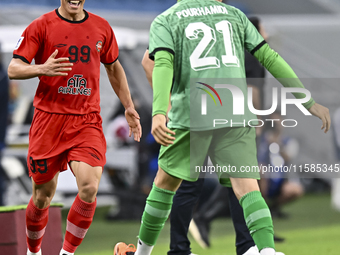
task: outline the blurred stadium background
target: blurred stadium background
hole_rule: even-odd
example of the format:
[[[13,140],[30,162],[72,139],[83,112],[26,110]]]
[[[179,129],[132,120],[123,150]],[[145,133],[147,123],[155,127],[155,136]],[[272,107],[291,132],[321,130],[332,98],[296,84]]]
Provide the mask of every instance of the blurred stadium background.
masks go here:
[[[119,101],[113,92],[103,69],[101,80],[101,102],[104,131],[108,138],[108,146],[107,163],[101,183],[98,199],[98,208],[95,220],[77,254],[111,254],[113,246],[117,241],[135,242],[147,190],[154,172],[149,170],[154,166],[144,148],[150,149],[150,117],[152,98],[152,92],[147,82],[140,62],[148,43],[148,30],[153,19],[160,13],[172,5],[175,1],[149,0],[86,0],[85,9],[106,18],[114,29],[120,48],[120,60],[126,71],[132,95],[143,119],[143,130],[144,140],[141,145],[137,145],[127,139],[124,134],[116,132],[125,126],[118,120]],[[303,81],[317,102],[328,107],[333,117],[339,107],[340,83],[340,53],[339,49],[340,33],[340,0],[231,0],[227,2],[243,10],[246,14],[260,17],[269,36],[269,43],[292,67]],[[275,219],[275,230],[286,238],[285,242],[278,245],[278,249],[288,254],[340,254],[338,239],[340,235],[340,186],[337,174],[328,172],[320,174],[316,173],[300,178],[306,190],[306,196],[283,209],[292,216],[287,220]],[[25,159],[27,151],[28,133],[32,112],[31,104],[38,83],[37,78],[25,81],[16,81],[19,96],[12,106],[13,112],[7,135],[7,147],[4,152],[3,166],[8,176],[5,195],[5,205],[26,204],[30,196],[30,181],[27,175]],[[287,118],[297,119],[299,123],[297,128],[285,128],[283,132],[297,141],[300,150],[291,163],[298,165],[323,163],[329,166],[340,163],[336,147],[337,141],[336,133],[340,131],[340,126],[334,125],[329,134],[325,135],[320,130],[321,122],[315,118],[303,116],[296,111],[288,110]],[[37,17],[59,6],[59,0],[0,0],[0,39],[3,65],[7,67],[17,41],[25,27]],[[193,241],[193,252],[200,254],[234,254],[234,236],[231,221],[224,218],[214,222],[212,230],[212,250],[203,250]],[[60,175],[58,190],[54,201],[64,203],[63,217],[66,217],[67,209],[73,201],[77,188],[74,180],[69,171]],[[169,242],[169,226],[167,225],[153,254],[166,254]],[[266,106],[271,103],[270,91],[273,86],[277,86],[277,82],[268,74],[266,84]]]

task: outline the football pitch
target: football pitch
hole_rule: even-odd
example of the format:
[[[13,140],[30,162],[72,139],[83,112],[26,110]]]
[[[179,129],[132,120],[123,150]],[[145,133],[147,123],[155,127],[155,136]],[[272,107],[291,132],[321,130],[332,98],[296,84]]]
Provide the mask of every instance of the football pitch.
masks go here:
[[[285,242],[276,244],[277,250],[283,252],[287,255],[318,255],[323,254],[332,255],[336,255],[340,254],[340,213],[332,209],[330,205],[330,196],[323,194],[305,196],[298,201],[285,207],[284,211],[290,214],[290,219],[274,219],[274,223],[275,233],[279,236],[285,238]],[[76,252],[77,255],[112,255],[115,243],[121,241],[136,244],[138,231],[140,223],[137,221],[106,221],[105,216],[108,208],[99,208],[96,213],[95,218],[83,242]],[[214,220],[211,231],[211,248],[205,250],[199,247],[197,243],[189,236],[192,244],[192,252],[199,255],[236,255],[234,243],[235,236],[231,220],[228,218]],[[170,228],[168,221],[160,236],[152,254],[166,255],[169,245],[169,236]],[[63,211],[63,224],[65,224],[65,217],[67,212]],[[63,225],[63,230],[65,230],[65,225]]]

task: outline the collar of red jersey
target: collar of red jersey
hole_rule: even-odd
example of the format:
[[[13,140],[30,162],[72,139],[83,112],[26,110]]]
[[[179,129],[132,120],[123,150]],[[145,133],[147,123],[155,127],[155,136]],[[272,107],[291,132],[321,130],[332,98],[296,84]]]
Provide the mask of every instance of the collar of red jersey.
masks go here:
[[[87,20],[89,16],[88,12],[84,9],[85,17],[81,20],[75,21],[69,20],[65,18],[59,13],[58,8],[56,8],[55,11],[59,18],[61,18],[61,19],[70,23],[81,23]]]

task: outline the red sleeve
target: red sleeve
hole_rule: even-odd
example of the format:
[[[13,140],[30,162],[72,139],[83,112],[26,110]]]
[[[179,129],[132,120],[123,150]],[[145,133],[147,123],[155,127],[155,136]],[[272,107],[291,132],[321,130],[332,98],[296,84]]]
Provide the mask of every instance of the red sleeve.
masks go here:
[[[18,58],[27,63],[31,63],[36,54],[37,53],[42,42],[42,28],[41,24],[38,20],[34,20],[25,30],[22,35],[17,44],[13,53],[13,58]]]
[[[119,54],[119,50],[117,42],[113,31],[110,25],[108,23],[108,27],[107,34],[105,42],[103,46],[103,49],[101,53],[101,62],[104,64],[111,64],[115,62],[118,58]]]

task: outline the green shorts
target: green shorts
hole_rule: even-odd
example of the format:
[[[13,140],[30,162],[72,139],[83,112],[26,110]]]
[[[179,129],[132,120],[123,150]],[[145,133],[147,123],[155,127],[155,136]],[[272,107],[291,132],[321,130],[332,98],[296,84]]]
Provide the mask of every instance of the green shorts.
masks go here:
[[[235,178],[245,178],[260,179],[257,157],[256,140],[255,128],[247,127],[230,127],[213,130],[201,131],[193,131],[177,129],[172,129],[176,134],[174,144],[167,146],[169,147],[162,146],[159,155],[159,166],[170,175],[182,179],[189,181],[196,181],[199,177],[201,173],[209,174],[216,173],[222,185],[230,187],[230,177]],[[207,155],[209,156],[213,165],[211,166],[204,166],[204,161]]]

